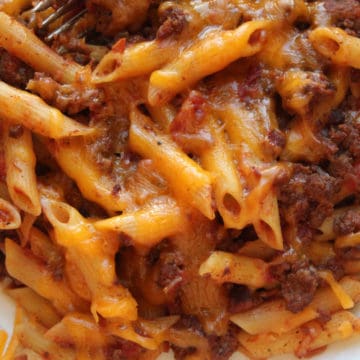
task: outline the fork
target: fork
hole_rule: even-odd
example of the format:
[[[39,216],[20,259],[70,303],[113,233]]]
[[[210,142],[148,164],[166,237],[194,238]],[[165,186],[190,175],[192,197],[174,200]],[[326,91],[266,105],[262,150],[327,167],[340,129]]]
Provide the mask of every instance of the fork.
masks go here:
[[[30,14],[34,14],[42,12],[52,7],[55,10],[50,15],[43,19],[39,27],[38,26],[38,31],[42,32],[46,32],[50,24],[51,24],[61,17],[63,18],[63,23],[58,27],[54,30],[47,34],[44,39],[48,42],[52,41],[56,36],[66,31],[72,27],[87,11],[85,4],[83,0],[68,0],[62,1],[59,5],[59,0],[40,0],[29,12]]]

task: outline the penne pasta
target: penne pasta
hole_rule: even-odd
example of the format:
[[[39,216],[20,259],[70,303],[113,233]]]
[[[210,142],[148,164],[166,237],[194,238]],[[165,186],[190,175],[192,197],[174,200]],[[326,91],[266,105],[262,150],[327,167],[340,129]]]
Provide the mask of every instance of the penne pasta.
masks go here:
[[[176,109],[170,104],[163,104],[165,105],[157,106],[152,106],[148,105],[147,107],[152,117],[157,124],[161,126],[161,128],[165,130],[169,130],[170,125],[174,119],[176,115]]]
[[[74,258],[70,255],[66,255],[66,261],[64,270],[69,282],[71,289],[81,298],[91,303],[92,294],[87,284],[86,280],[84,276],[79,268],[79,266],[76,261],[76,258]]]
[[[281,157],[284,161],[298,161],[302,160],[313,161],[318,161],[323,155],[323,150],[321,142],[317,138],[310,127],[308,122],[304,119],[297,119],[289,130],[287,134],[286,145]]]
[[[61,339],[62,343],[70,344],[79,348],[86,348],[90,349],[103,346],[107,343],[106,335],[101,330],[100,326],[96,323],[92,317],[81,313],[74,312],[67,315],[60,321],[52,327],[46,333],[46,338],[53,340],[57,340]]]
[[[283,250],[283,236],[282,236],[277,198],[274,189],[268,194],[263,201],[262,205],[259,212],[259,220],[254,222],[254,226],[257,233],[260,239],[269,246],[274,249],[279,250]]]
[[[11,53],[18,57],[38,71],[42,71],[48,73],[61,82],[70,83],[78,80],[82,80],[84,72],[83,68],[74,62],[68,61],[61,57],[48,47],[31,31],[5,13],[0,10],[0,46],[4,48]]]
[[[62,142],[52,143],[48,143],[49,149],[65,173],[76,182],[78,186],[86,198],[102,205],[107,211],[118,211],[122,210],[128,206],[128,198],[127,194],[123,192],[113,191],[117,184],[108,176],[102,175],[96,165],[95,161],[89,157],[82,143],[67,140]]]
[[[267,264],[261,260],[240,255],[235,255],[219,251],[217,251],[212,253],[208,259],[200,265],[199,273],[201,276],[208,275],[213,279],[221,283],[228,282],[246,285],[250,287],[259,288],[272,285],[271,277]]]
[[[359,56],[360,54],[360,41],[357,37],[349,35],[342,29],[334,27],[318,27],[309,33],[309,39],[316,50],[336,64],[346,66],[350,66],[356,68],[360,68]]]
[[[210,175],[184,153],[171,139],[157,131],[155,127],[148,118],[137,111],[134,111],[130,114],[131,120],[129,139],[131,149],[143,156],[153,160],[159,171],[167,179],[175,194],[179,196],[199,210],[207,217],[211,219],[214,218],[214,212],[212,208],[211,189],[212,179]]]
[[[0,80],[0,117],[12,123],[20,124],[32,131],[44,136],[52,138],[59,138],[72,136],[89,135],[94,133],[94,130],[75,121],[62,114],[59,110],[48,105],[40,98],[25,91],[19,90],[8,85]],[[14,101],[18,106],[13,107]]]
[[[87,286],[92,295],[91,311],[96,320],[98,317],[98,313],[105,318],[112,317],[118,317],[128,320],[135,320],[137,317],[137,310],[136,303],[129,291],[119,284],[116,284],[115,263],[115,253],[119,245],[116,237],[108,235],[107,238],[96,232],[92,223],[83,218],[79,212],[68,204],[52,200],[42,200],[43,211],[54,228],[55,239],[58,244],[64,246],[67,250],[67,255],[73,263],[76,263],[83,276]]]
[[[191,48],[185,50],[180,57],[161,69],[152,73],[150,80],[148,95],[148,100],[151,105],[157,105],[162,104],[170,99],[177,93],[187,88],[206,76],[222,69],[232,62],[242,57],[247,57],[255,54],[260,51],[266,39],[266,33],[271,23],[266,21],[250,21],[243,24],[235,30],[230,30],[218,32],[210,33]]]
[[[156,350],[158,346],[158,345],[155,340],[149,337],[143,336],[139,334],[135,331],[131,325],[113,323],[108,325],[107,329],[110,333],[114,335],[125,339],[131,341],[140,345],[144,348],[150,350]]]
[[[218,210],[221,215],[224,222],[227,227],[236,228],[242,228],[240,220],[244,198],[243,190],[240,176],[236,168],[234,161],[225,141],[225,137],[222,129],[217,127],[214,120],[212,119],[208,121],[211,128],[211,134],[214,140],[213,146],[208,149],[204,150],[200,158],[202,166],[214,176],[214,192],[215,200]]]
[[[26,311],[28,315],[32,316],[43,325],[47,327],[52,327],[61,320],[61,317],[54,307],[50,303],[50,302],[39,295],[29,288],[23,287],[24,288],[10,289],[6,293],[17,302],[16,303],[22,307]]]
[[[360,232],[356,232],[358,233],[354,233],[347,235],[337,237],[335,241],[335,247],[341,248],[348,247],[352,247],[356,246],[360,244]]]
[[[156,199],[147,206],[139,210],[103,220],[98,221],[93,225],[100,230],[109,230],[125,234],[129,236],[135,245],[140,246],[151,247],[158,243],[163,239],[182,231],[185,221],[184,215],[182,211],[172,199],[164,197]]]
[[[4,137],[3,137],[5,152],[6,174],[6,181],[11,199],[20,209],[34,216],[38,216],[41,211],[40,199],[38,191],[35,170],[35,163],[36,161],[32,142],[31,133],[20,125],[13,125],[6,123],[4,127]]]
[[[319,273],[320,277],[323,279],[328,283],[332,290],[339,300],[341,305],[343,309],[349,309],[353,308],[355,304],[354,303],[351,297],[346,293],[342,287],[334,278],[331,272],[327,271],[323,271]]]
[[[25,214],[21,225],[19,229],[19,236],[21,241],[21,245],[24,246],[28,243],[29,237],[30,232],[33,225],[37,218],[36,216],[29,214]]]
[[[31,288],[37,293],[50,301],[59,312],[64,313],[75,308],[79,309],[84,308],[84,304],[69,288],[64,280],[55,280],[53,275],[50,270],[46,268],[46,266],[25,249],[23,249],[13,241],[7,238],[5,243],[6,259],[6,267],[10,275]],[[23,264],[20,269],[17,265],[19,261]]]
[[[284,302],[280,300],[276,300],[263,304],[256,308],[245,312],[234,315],[229,319],[249,334],[253,335],[270,332],[281,334],[296,328],[309,321],[318,318],[320,314],[329,313],[333,313],[342,309],[342,306],[337,296],[331,288],[325,288],[318,291],[310,305],[298,313],[292,313],[285,308]],[[359,281],[346,277],[339,282],[344,292],[355,302],[358,301],[360,293]],[[273,324],[277,324],[275,328]]]
[[[17,229],[20,227],[21,223],[21,217],[19,212],[17,208],[12,205],[12,204],[5,200],[0,198],[0,229],[3,230],[8,230]]]
[[[262,241],[260,239],[248,242],[247,242],[239,249],[238,254],[241,255],[248,257],[260,258],[265,261],[269,259],[273,258],[276,253],[276,250],[268,246]]]
[[[179,50],[174,44],[165,44],[158,40],[154,40],[131,45],[125,48],[126,39],[120,39],[118,43],[122,42],[121,46],[125,47],[122,51],[118,51],[117,47],[106,54],[94,71],[92,75],[92,83],[104,83],[116,81],[143,75],[158,69],[163,65],[176,56]]]
[[[351,313],[345,311],[337,313],[324,325],[317,321],[313,321],[306,323],[303,327],[280,335],[276,335],[270,332],[259,335],[249,335],[244,332],[239,335],[239,341],[249,355],[255,359],[263,359],[264,357],[273,356],[286,353],[294,353],[299,357],[304,357],[309,355],[316,350],[320,350],[325,346],[337,341],[345,339],[359,332],[359,326],[358,319],[354,317]]]
[[[55,245],[50,239],[49,237],[35,227],[32,227],[29,232],[29,236],[28,241],[30,248],[33,254],[37,257],[42,260],[51,267],[55,267],[60,265],[63,260],[63,255],[61,251]]]
[[[28,348],[31,347],[35,353],[39,354],[40,356],[48,351],[52,354],[52,358],[56,360],[76,360],[75,353],[72,349],[66,349],[47,338],[42,327],[34,325],[29,320],[23,324],[19,326],[18,335],[19,341],[23,346]]]

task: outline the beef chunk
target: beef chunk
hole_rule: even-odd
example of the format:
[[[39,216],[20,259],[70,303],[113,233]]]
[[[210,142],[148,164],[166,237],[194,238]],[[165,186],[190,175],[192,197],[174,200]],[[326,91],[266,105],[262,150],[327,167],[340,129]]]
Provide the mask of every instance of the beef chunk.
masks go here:
[[[307,260],[300,260],[294,263],[288,263],[286,262],[279,265],[274,265],[270,270],[273,277],[280,281],[281,293],[286,303],[286,308],[292,312],[296,313],[304,309],[312,300],[319,284],[319,280],[315,270]]]
[[[171,347],[174,353],[175,360],[183,360],[187,358],[188,356],[193,354],[196,353],[197,349],[194,347],[183,348],[173,345]]]
[[[329,172],[332,176],[338,177],[343,179],[353,172],[352,159],[348,154],[344,153],[333,157],[330,163],[328,168]]]
[[[360,35],[360,0],[327,0],[323,3],[325,8],[332,18],[333,24],[346,30],[349,34],[354,35]]]
[[[27,65],[20,60],[10,54],[4,49],[0,48],[0,79],[9,84],[16,87],[23,89],[25,88],[29,80],[33,77],[34,73],[32,69]]]
[[[360,164],[360,125],[357,120],[360,113],[360,100],[349,94],[339,108],[331,112],[328,119],[328,129],[326,130],[328,139],[338,150],[328,158],[329,162],[327,170],[332,177],[337,177],[342,184],[342,188],[347,188],[349,192],[355,191],[359,186],[359,169],[358,164]],[[358,78],[354,74],[354,79]]]
[[[329,259],[324,266],[320,267],[323,268],[323,269],[331,271],[331,272],[336,280],[340,280],[345,274],[345,272],[341,257],[340,256],[336,256],[334,257]]]
[[[288,183],[279,186],[279,196],[281,212],[285,219],[292,218],[296,223],[301,224],[315,228],[321,225],[325,218],[331,215],[333,210],[332,198],[339,190],[339,183],[337,179],[331,176],[318,167],[312,166],[295,165],[293,174]]]
[[[181,284],[183,280],[184,272],[183,259],[180,253],[176,251],[165,251],[160,254],[158,262],[159,266],[159,273],[158,277],[157,284],[167,292],[174,291]]]
[[[347,149],[351,155],[355,158],[359,157],[360,151],[360,125],[356,122],[351,122],[349,121],[338,126],[331,128],[329,135],[331,140],[341,149]]]
[[[334,221],[333,227],[335,234],[339,236],[360,231],[360,214],[358,211],[352,210],[348,210],[343,214],[335,218]]]
[[[344,112],[340,109],[335,109],[331,111],[329,115],[328,122],[333,125],[337,125],[343,123],[345,119],[345,117]]]
[[[106,351],[106,358],[116,360],[123,360],[134,359],[134,360],[138,358],[142,352],[142,348],[137,344],[123,339],[117,338],[116,342],[110,346],[109,347]]]
[[[251,241],[258,239],[258,236],[253,226],[252,225],[248,225],[240,231],[230,230],[227,231],[227,235],[216,245],[216,250],[218,250],[235,253],[243,246],[246,242]]]
[[[177,35],[181,33],[186,23],[185,13],[181,9],[173,8],[168,8],[162,15],[160,19],[162,23],[158,30],[156,35],[157,39],[162,40],[171,36]]]
[[[308,268],[300,268],[293,273],[289,274],[286,279],[281,285],[281,292],[286,302],[287,309],[295,313],[300,311],[304,309],[308,305],[309,305],[313,298],[316,290],[318,286],[318,280],[315,272]]]
[[[90,88],[83,88],[79,86],[74,87],[74,86],[66,84],[60,84],[51,78],[41,73],[36,73],[33,79],[29,82],[28,89],[37,94],[49,104],[57,108],[61,111],[70,115],[78,114],[80,112],[84,110],[97,111],[103,104],[105,95],[101,90]]]
[[[314,233],[314,229],[311,228],[308,224],[304,222],[300,222],[297,226],[296,233],[297,237],[301,240],[302,243],[307,244],[313,239]],[[321,214],[320,211],[319,214]]]
[[[238,313],[246,311],[260,304],[262,301],[261,297],[256,293],[252,293],[247,286],[234,284],[229,291],[229,298],[228,311],[231,313]]]
[[[281,284],[281,291],[284,298],[286,302],[287,309],[295,313],[300,311],[304,309],[312,300],[316,290],[318,286],[318,280],[314,272],[309,269],[302,268],[293,273],[289,274],[285,282]]]
[[[211,359],[216,360],[227,360],[238,348],[239,344],[237,339],[235,329],[233,332],[231,327],[230,330],[225,336],[220,336],[210,335],[208,338],[210,346],[211,355]]]

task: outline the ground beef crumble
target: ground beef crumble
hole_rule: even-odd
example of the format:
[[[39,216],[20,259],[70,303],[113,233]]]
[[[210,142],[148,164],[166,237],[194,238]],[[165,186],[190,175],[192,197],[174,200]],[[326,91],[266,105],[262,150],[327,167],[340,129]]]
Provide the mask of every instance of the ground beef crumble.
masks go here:
[[[335,234],[339,236],[346,235],[350,233],[354,233],[360,231],[360,212],[355,210],[349,210],[339,216],[335,217],[333,227]]]
[[[236,327],[230,327],[230,329],[225,336],[218,336],[212,335],[208,336],[209,344],[210,344],[211,358],[213,360],[226,360],[238,349],[239,343],[236,336]]]
[[[304,309],[312,300],[319,284],[319,280],[315,268],[310,265],[309,261],[305,260],[300,260],[293,263],[286,262],[271,267],[272,276],[279,281],[281,289],[281,294],[285,301],[287,309],[292,312],[296,313]]]
[[[321,225],[325,218],[331,215],[333,210],[333,204],[332,199],[339,190],[339,184],[338,180],[327,173],[317,166],[306,166],[298,164],[294,166],[294,171],[292,176],[288,182],[279,186],[279,196],[280,210],[284,218],[297,223],[303,223],[311,228],[315,228]]]
[[[324,0],[324,6],[325,10],[329,13],[332,19],[334,25],[342,28],[346,31],[351,35],[360,36],[360,4],[359,0]]]
[[[175,8],[167,8],[164,12],[160,18],[161,24],[157,32],[156,37],[157,39],[162,40],[167,38],[171,36],[177,35],[181,33],[186,23],[186,18],[184,13],[181,9]]]
[[[120,360],[137,359],[143,351],[142,347],[139,345],[130,341],[125,340],[118,338],[117,339],[117,340],[112,346],[108,347],[107,352],[107,357],[106,358],[114,360]]]
[[[260,297],[258,293],[252,293],[248,287],[243,285],[233,284],[229,290],[228,295],[229,293],[229,298],[228,311],[231,313],[238,313],[246,311],[251,309],[258,305],[264,300]]]
[[[2,48],[0,48],[0,80],[4,81],[13,86],[23,89],[25,88],[28,82],[34,75],[34,71],[30,67],[14,56],[10,54]]]

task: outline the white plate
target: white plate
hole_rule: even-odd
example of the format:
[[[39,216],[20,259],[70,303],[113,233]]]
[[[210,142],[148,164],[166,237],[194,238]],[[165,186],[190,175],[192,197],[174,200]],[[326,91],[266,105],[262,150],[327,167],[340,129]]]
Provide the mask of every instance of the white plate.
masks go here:
[[[314,360],[345,360],[360,359],[360,335],[353,338],[332,345],[324,352],[313,357]],[[15,313],[15,307],[9,297],[5,295],[0,286],[0,329],[5,329],[11,337]],[[273,357],[272,360],[292,360],[296,359],[294,356],[286,355]],[[245,360],[248,358],[239,353],[232,355],[231,360]],[[169,360],[173,358],[168,354],[162,354],[158,360]],[[358,307],[357,313],[360,314],[360,307]]]

